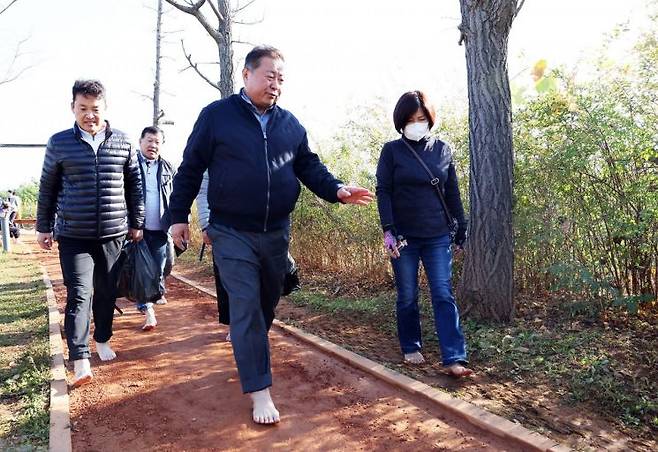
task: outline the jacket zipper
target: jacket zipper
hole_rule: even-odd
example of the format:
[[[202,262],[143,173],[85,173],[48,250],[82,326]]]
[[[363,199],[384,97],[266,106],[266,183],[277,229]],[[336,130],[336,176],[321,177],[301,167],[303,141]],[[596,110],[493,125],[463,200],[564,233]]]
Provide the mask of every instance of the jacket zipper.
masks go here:
[[[99,188],[98,165],[98,158],[97,151],[94,151],[93,147],[88,143],[85,140],[81,139],[82,143],[86,144],[91,151],[94,155],[95,169],[96,195],[96,200],[95,198],[96,206],[97,230],[97,239],[101,238],[100,237],[100,211]],[[103,142],[101,146],[105,143]]]
[[[96,214],[97,222],[97,238],[100,239],[101,237],[101,223],[100,200],[99,175],[98,154],[105,144],[107,140],[107,136],[104,141],[99,145],[98,149],[94,152],[95,162],[95,167],[96,189],[96,204],[97,216]],[[90,147],[92,146],[87,143]]]
[[[267,189],[266,206],[264,224],[264,232],[267,232],[267,225],[269,217],[270,200],[271,182],[269,163],[269,158],[267,142],[267,135],[265,131],[263,131],[264,145],[264,150],[266,167],[267,177]]]

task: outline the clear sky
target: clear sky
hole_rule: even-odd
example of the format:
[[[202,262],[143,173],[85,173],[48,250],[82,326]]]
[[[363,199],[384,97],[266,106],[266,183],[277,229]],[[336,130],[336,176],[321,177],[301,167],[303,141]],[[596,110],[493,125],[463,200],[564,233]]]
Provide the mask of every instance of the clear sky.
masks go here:
[[[255,0],[244,19],[264,18],[258,25],[235,26],[234,39],[256,44],[265,43],[279,47],[286,56],[286,82],[280,104],[297,115],[312,135],[322,140],[336,132],[347,112],[362,104],[379,103],[391,110],[400,93],[412,89],[425,89],[440,107],[467,108],[464,48],[457,45],[460,19],[459,0],[336,0],[321,2],[298,0]],[[74,119],[70,110],[70,89],[75,78],[99,78],[108,88],[108,120],[134,137],[151,121],[151,101],[143,96],[152,94],[155,45],[155,0],[20,0],[0,17],[0,79],[5,72],[18,42],[25,39],[17,66],[32,66],[17,81],[0,86],[0,143],[45,143],[51,134],[72,126]],[[617,25],[631,19],[631,28],[640,26],[646,13],[645,0],[527,0],[511,31],[509,59],[510,75],[522,84],[529,76],[525,70],[540,58],[548,59],[550,67],[562,64],[573,67],[600,48],[606,34]],[[174,125],[164,126],[167,140],[163,155],[178,164],[188,135],[201,108],[219,97],[217,92],[186,67],[180,44],[182,38],[196,61],[216,61],[216,50],[195,19],[166,6],[165,29],[171,31],[164,46],[162,107]],[[0,191],[39,177],[43,150],[0,150]],[[241,85],[239,70],[251,45],[235,44],[237,90]],[[217,66],[203,66],[209,74],[218,72]],[[10,1],[0,0],[0,9]]]

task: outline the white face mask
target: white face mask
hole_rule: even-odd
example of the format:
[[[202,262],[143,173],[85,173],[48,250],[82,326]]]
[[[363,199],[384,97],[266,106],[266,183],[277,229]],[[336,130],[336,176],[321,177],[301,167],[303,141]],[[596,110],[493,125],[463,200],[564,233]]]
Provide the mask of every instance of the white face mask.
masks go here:
[[[429,131],[429,122],[414,122],[406,125],[403,131],[405,137],[409,139],[414,141],[418,141],[428,135]]]

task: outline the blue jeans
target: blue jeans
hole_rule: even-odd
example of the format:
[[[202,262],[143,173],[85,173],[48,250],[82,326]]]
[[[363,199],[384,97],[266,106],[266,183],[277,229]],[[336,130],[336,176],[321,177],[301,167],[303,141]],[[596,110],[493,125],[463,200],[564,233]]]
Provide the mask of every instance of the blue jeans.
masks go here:
[[[143,230],[143,238],[153,258],[158,265],[160,270],[159,282],[161,295],[164,296],[165,292],[164,276],[164,270],[166,262],[167,254],[168,234],[163,231]],[[148,306],[148,303],[140,302],[137,304],[137,308],[141,311],[146,310]]]
[[[458,362],[467,363],[465,340],[460,327],[459,314],[452,291],[451,281],[452,271],[452,255],[449,235],[443,235],[438,237],[428,238],[407,237],[408,245],[400,250],[400,257],[392,260],[397,292],[397,300],[396,307],[398,334],[402,352],[406,354],[419,351],[422,347],[421,329],[418,302],[419,289],[418,280],[419,263],[422,259],[429,285],[434,315],[436,332],[440,345],[443,366]]]

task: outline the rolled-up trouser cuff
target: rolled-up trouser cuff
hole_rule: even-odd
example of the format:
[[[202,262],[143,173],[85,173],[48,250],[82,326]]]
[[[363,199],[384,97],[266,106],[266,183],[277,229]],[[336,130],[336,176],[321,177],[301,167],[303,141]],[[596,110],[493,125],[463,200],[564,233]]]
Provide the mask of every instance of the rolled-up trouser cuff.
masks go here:
[[[450,358],[442,361],[443,366],[449,366],[453,364],[457,363],[465,365],[468,365],[469,361],[464,357],[458,357],[456,358]]]
[[[74,361],[82,359],[90,359],[91,357],[91,353],[89,350],[78,352],[72,352],[70,348],[69,349],[69,361]]]
[[[271,374],[267,374],[248,379],[241,379],[241,384],[243,393],[251,393],[259,391],[267,388],[272,386],[272,378]]]

